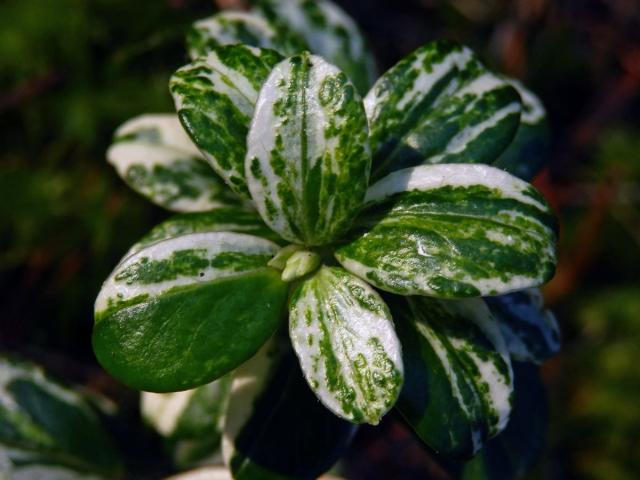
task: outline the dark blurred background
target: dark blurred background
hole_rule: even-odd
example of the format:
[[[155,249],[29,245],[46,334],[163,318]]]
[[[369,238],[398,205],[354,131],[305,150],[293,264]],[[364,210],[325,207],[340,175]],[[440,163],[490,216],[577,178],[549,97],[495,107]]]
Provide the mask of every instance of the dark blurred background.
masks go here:
[[[556,311],[564,336],[563,353],[542,368],[550,394],[552,418],[548,448],[531,478],[636,479],[640,477],[640,6],[639,0],[450,0],[345,0],[337,2],[359,22],[378,58],[381,72],[423,43],[438,37],[454,38],[473,47],[493,69],[521,79],[542,98],[550,116],[554,148],[547,167],[535,182],[558,212],[561,222],[560,261],[556,278],[544,288],[548,304]],[[193,20],[212,14],[215,8],[243,3],[230,0],[0,0],[0,349],[42,363],[58,377],[117,398],[131,419],[137,416],[135,393],[121,387],[98,368],[91,350],[92,305],[101,283],[129,246],[167,215],[127,188],[105,162],[105,151],[115,128],[126,119],[145,112],[173,111],[166,85],[171,72],[187,61],[183,43],[185,29]],[[401,424],[391,416],[376,430],[363,428],[347,460],[356,478],[440,478],[438,469]],[[118,446],[129,454],[132,471],[160,472],[165,466],[154,458],[158,444],[120,441]]]

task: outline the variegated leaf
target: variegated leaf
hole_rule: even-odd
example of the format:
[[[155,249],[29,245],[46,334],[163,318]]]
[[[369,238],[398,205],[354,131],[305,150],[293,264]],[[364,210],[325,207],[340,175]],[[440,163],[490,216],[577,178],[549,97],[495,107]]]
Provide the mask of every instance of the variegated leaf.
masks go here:
[[[512,403],[513,379],[510,359],[498,327],[486,306],[480,299],[440,300],[423,297],[409,297],[407,306],[400,303],[394,309],[397,331],[403,346],[403,357],[405,365],[405,384],[396,407],[422,440],[437,452],[446,455],[469,456],[479,450],[487,439],[496,435],[507,426]]]
[[[281,339],[277,338],[270,342],[253,358],[235,372],[224,431],[223,452],[225,460],[236,480],[264,480],[307,479],[317,478],[338,460],[355,432],[356,426],[338,418],[321,405],[305,383],[294,355],[288,344],[278,343]]]
[[[170,90],[173,96],[180,121],[193,141],[209,161],[215,170],[236,193],[248,197],[244,168],[246,149],[246,138],[260,88],[273,68],[283,58],[273,50],[255,48],[243,45],[228,45],[215,48],[204,57],[199,58],[175,72],[170,81]]]
[[[231,384],[231,377],[227,375],[216,381],[197,388],[180,392],[162,394],[147,392],[141,392],[141,413],[146,422],[167,440],[173,453],[173,459],[175,464],[181,467],[187,467],[213,456],[219,447],[222,433],[222,419],[227,406]]]
[[[445,164],[415,167],[395,172],[370,187],[366,199],[368,208],[360,218],[350,240],[336,250],[336,257],[345,268],[383,290],[404,295],[424,295],[448,298],[495,295],[539,285],[552,278],[555,267],[556,224],[554,216],[544,199],[531,185],[496,168],[484,165]]]
[[[376,71],[375,62],[358,27],[351,17],[332,1],[324,0],[259,0],[257,4],[257,10],[273,23],[292,30],[304,37],[312,52],[323,57],[343,70],[362,94],[366,92],[376,78]]]
[[[556,354],[560,348],[560,330],[554,315],[550,310],[545,309],[542,295],[539,289],[528,289],[497,297],[487,297],[485,300],[494,316],[498,322],[510,353],[514,359],[541,364]]]
[[[120,176],[136,191],[158,205],[175,212],[198,212],[238,204],[240,200],[227,189],[224,183],[211,168],[185,133],[175,114],[147,114],[132,119],[125,123],[116,131],[113,143],[107,153],[108,161],[113,165]]]
[[[257,213],[243,208],[222,208],[206,212],[178,214],[159,224],[130,248],[126,256],[136,252],[156,242],[187,234],[211,232],[226,232],[244,233],[265,238],[280,244],[283,240],[265,225]]]
[[[100,420],[88,402],[79,394],[47,377],[41,369],[35,365],[0,357],[0,456],[1,462],[10,475],[2,478],[13,479],[55,478],[68,479],[97,478],[90,474],[113,476],[120,472],[121,466],[118,455]]]
[[[249,46],[273,49],[285,55],[290,55],[308,49],[304,39],[289,29],[273,24],[263,17],[256,14],[237,11],[225,11],[205,19],[195,22],[187,34],[187,44],[190,57],[194,60],[207,54],[215,48],[223,45],[244,44]]]
[[[252,356],[273,332],[282,318],[288,287],[280,280],[278,271],[266,265],[279,248],[268,240],[244,234],[215,232],[188,234],[155,243],[124,259],[105,282],[95,304],[94,350],[98,359],[109,372],[128,385],[141,390],[160,392],[184,390],[204,384],[222,376]],[[247,302],[247,292],[251,292],[251,301]]]
[[[545,447],[549,420],[548,403],[545,389],[536,366],[515,362],[513,366],[514,376],[514,398],[513,407],[508,426],[500,435],[489,441],[482,451],[465,465],[460,475],[456,477],[462,480],[511,480],[524,478],[529,471],[539,459]]]
[[[370,165],[366,119],[360,98],[345,74],[319,57],[305,53],[287,59],[277,65],[262,88],[247,140],[246,172],[252,197],[262,217],[269,226],[288,241],[308,245],[324,245],[334,240],[349,228],[353,217],[359,208],[367,188]]]
[[[371,132],[371,146],[373,154],[373,178],[377,179],[389,172],[421,164],[458,163],[493,163],[511,142],[518,128],[521,108],[518,92],[502,78],[489,72],[468,48],[448,41],[434,41],[422,47],[403,59],[382,76],[371,89],[364,100]]]
[[[385,413],[394,405],[402,385],[403,371],[401,348],[395,333],[391,316],[385,303],[369,285],[339,267],[323,267],[311,277],[301,283],[291,296],[290,305],[290,332],[291,340],[308,383],[324,405],[337,415],[355,423],[377,424]]]
[[[523,106],[519,128],[513,141],[494,163],[495,166],[499,167],[520,178],[528,181],[534,178],[549,158],[550,152],[550,137],[545,108],[539,98],[517,80],[506,78],[505,80],[519,92]]]

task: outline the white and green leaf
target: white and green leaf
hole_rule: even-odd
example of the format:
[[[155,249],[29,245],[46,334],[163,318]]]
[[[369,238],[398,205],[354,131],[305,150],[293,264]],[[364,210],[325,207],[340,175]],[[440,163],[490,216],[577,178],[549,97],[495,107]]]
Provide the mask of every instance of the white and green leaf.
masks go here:
[[[95,478],[91,474],[112,476],[118,474],[122,467],[119,457],[99,418],[84,397],[48,378],[40,367],[2,357],[0,361],[0,453],[4,466],[11,474],[8,478],[48,478],[45,473],[54,478],[87,478]]]
[[[545,109],[540,99],[520,82],[514,79],[506,78],[504,79],[517,90],[521,98],[523,106],[519,128],[513,141],[494,163],[494,165],[524,180],[529,181],[534,178],[547,161],[550,154],[550,133]]]
[[[506,80],[488,71],[479,61],[470,49],[449,41],[436,41],[427,44],[403,59],[378,79],[364,100],[370,127],[371,146],[373,154],[373,178],[377,179],[389,172],[421,164],[460,163],[493,163],[511,142],[518,129],[522,107],[518,93]]]
[[[399,304],[394,309],[398,334],[402,343],[405,368],[405,383],[396,407],[421,439],[438,453],[445,455],[469,456],[477,452],[489,438],[494,437],[507,426],[512,405],[513,375],[509,356],[497,324],[481,299],[441,300],[424,297],[410,297],[406,301],[398,299]]]
[[[334,464],[345,450],[357,427],[335,416],[318,402],[304,380],[290,346],[277,336],[255,356],[235,372],[224,431],[223,450],[225,460],[235,480],[277,480],[317,478]]]
[[[208,212],[188,213],[175,215],[155,227],[130,248],[126,256],[136,252],[156,242],[170,239],[174,237],[195,233],[218,232],[227,232],[244,233],[268,239],[277,243],[281,243],[282,239],[267,227],[256,212],[240,207],[219,208]]]
[[[544,301],[540,289],[529,289],[495,297],[487,297],[485,300],[495,318],[498,322],[510,353],[514,359],[540,364],[557,354],[560,349],[561,341],[560,329],[553,313],[549,310],[544,308]]]
[[[261,15],[247,12],[235,11],[223,11],[211,17],[196,21],[187,33],[187,45],[190,57],[194,60],[209,53],[217,47],[225,45],[242,44],[255,47],[273,49],[285,55],[290,55],[308,49],[304,39],[289,29],[273,24]]]
[[[308,245],[322,245],[333,241],[348,229],[365,195],[370,169],[366,118],[360,98],[354,87],[340,70],[319,57],[304,53],[284,60],[275,67],[262,88],[247,140],[246,173],[252,197],[264,221],[287,241]]]
[[[311,52],[323,57],[343,70],[362,94],[366,92],[376,78],[376,72],[375,61],[367,46],[363,36],[353,19],[337,5],[333,1],[323,0],[262,0],[257,2],[257,11],[274,24],[282,25],[282,29],[290,29],[304,38],[308,44]]]
[[[145,421],[167,440],[172,451],[174,463],[181,467],[187,467],[193,465],[213,456],[220,446],[223,416],[226,410],[231,386],[231,377],[227,375],[216,381],[194,389],[178,392],[161,394],[148,392],[141,392],[141,413]]]
[[[214,48],[205,56],[197,59],[175,72],[170,81],[170,88],[180,120],[186,131],[216,171],[235,192],[245,197],[249,196],[245,179],[244,166],[246,151],[246,139],[260,89],[272,69],[282,58],[277,52],[267,49],[262,49],[241,45],[228,45]]]
[[[539,460],[545,448],[549,419],[549,410],[546,392],[537,367],[533,365],[515,362],[513,366],[514,376],[514,397],[513,408],[507,428],[495,438],[491,439],[479,454],[465,464],[459,478],[463,480],[511,480],[524,478]]]
[[[107,159],[130,187],[156,204],[169,210],[180,212],[198,212],[238,204],[240,199],[229,191],[218,175],[214,172],[184,131],[175,114],[147,114],[132,119],[123,124],[115,133],[114,140],[107,153]]]
[[[359,219],[349,239],[336,250],[336,257],[345,268],[379,288],[402,295],[422,295],[450,298],[495,295],[540,285],[551,278],[555,269],[556,222],[553,213],[540,193],[529,184],[497,168],[485,165],[445,164],[421,166],[394,172],[370,187],[365,202],[368,208]]]
[[[403,368],[400,344],[395,333],[392,318],[386,305],[380,296],[365,282],[338,267],[323,267],[311,277],[302,282],[293,293],[290,300],[290,337],[306,379],[316,395],[325,406],[337,415],[355,423],[369,423],[375,425],[394,404],[399,394],[403,377]]]
[[[250,235],[226,232],[188,234],[155,243],[123,259],[103,285],[95,305],[94,350],[98,359],[109,372],[128,385],[141,390],[157,392],[179,391],[199,386],[219,378],[252,356],[271,335],[281,320],[286,301],[287,287],[280,279],[279,272],[266,265],[278,250],[278,246],[270,241]],[[251,292],[251,302],[247,302],[247,292]]]

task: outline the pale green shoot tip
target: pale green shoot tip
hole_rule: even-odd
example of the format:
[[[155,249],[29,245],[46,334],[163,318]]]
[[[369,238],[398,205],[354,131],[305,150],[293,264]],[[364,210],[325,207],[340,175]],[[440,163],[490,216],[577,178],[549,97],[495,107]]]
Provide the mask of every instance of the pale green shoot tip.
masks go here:
[[[318,268],[321,262],[321,258],[317,253],[304,250],[300,250],[293,253],[287,261],[281,277],[283,281],[290,282],[314,271]]]

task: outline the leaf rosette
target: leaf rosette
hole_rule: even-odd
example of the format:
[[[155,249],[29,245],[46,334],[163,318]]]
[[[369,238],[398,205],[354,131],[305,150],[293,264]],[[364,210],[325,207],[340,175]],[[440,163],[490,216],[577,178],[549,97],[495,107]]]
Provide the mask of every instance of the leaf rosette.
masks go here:
[[[364,40],[351,19],[329,1],[262,0],[251,13],[222,13],[193,25],[188,38],[192,62],[176,71],[169,84],[178,116],[144,117],[146,131],[122,127],[109,154],[118,171],[136,190],[162,206],[184,212],[164,222],[133,246],[105,283],[96,302],[94,349],[105,369],[127,384],[145,391],[168,392],[192,389],[224,377],[231,382],[229,406],[222,432],[225,456],[234,478],[306,478],[319,475],[337,458],[334,447],[346,445],[356,423],[376,424],[395,405],[423,441],[442,454],[470,456],[507,426],[512,405],[514,380],[511,358],[540,363],[558,350],[557,326],[533,289],[549,280],[554,273],[557,224],[548,203],[528,181],[541,166],[545,127],[544,110],[537,98],[520,84],[488,70],[470,49],[451,42],[433,41],[403,59],[371,85],[374,71]],[[131,183],[131,165],[162,166],[174,172],[176,159],[214,168],[179,181],[175,174],[162,184],[155,175],[146,175],[147,184]],[[306,438],[300,454],[310,469],[280,461],[264,436],[281,437],[287,432]],[[314,393],[321,403],[308,408],[324,437],[308,438],[299,429],[299,408],[291,399],[310,405]],[[208,181],[213,193],[207,197],[204,187],[191,196],[179,185],[204,186]],[[270,411],[281,424],[264,417]]]

